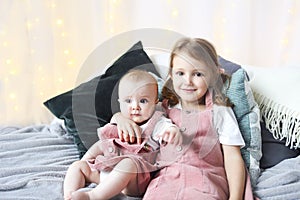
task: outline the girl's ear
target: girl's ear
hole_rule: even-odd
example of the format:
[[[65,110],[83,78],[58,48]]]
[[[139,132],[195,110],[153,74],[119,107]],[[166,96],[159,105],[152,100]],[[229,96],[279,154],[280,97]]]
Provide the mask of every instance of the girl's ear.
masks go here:
[[[219,73],[224,74],[225,73],[225,69],[223,68],[219,68]]]
[[[155,102],[156,105],[159,101],[159,100],[158,98]]]

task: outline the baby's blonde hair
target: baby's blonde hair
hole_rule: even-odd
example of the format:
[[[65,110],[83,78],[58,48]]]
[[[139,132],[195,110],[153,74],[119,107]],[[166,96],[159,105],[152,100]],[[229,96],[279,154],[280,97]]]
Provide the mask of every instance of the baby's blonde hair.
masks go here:
[[[133,69],[129,71],[120,79],[119,86],[119,88],[128,81],[136,83],[137,85],[142,82],[148,84],[153,84],[155,85],[157,89],[156,90],[156,98],[158,95],[158,85],[157,81],[153,75],[152,75],[148,72],[144,70],[137,69]]]

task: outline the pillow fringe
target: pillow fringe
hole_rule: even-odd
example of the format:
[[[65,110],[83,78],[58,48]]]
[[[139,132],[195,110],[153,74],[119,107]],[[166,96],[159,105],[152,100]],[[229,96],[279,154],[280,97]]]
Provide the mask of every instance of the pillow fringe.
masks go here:
[[[277,103],[270,99],[254,91],[253,90],[255,99],[259,106],[261,115],[261,119],[264,119],[267,128],[272,134],[275,139],[281,140],[286,139],[285,145],[290,147],[290,149],[295,148],[295,149],[300,147],[300,114],[285,106]]]

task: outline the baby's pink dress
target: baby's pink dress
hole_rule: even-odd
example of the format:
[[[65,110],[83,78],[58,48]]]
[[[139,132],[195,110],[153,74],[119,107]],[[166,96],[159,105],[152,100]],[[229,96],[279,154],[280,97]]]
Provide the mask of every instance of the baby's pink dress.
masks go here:
[[[151,173],[159,169],[159,168],[155,163],[156,157],[159,150],[159,146],[158,142],[154,141],[151,136],[156,123],[162,116],[163,112],[156,111],[153,115],[149,120],[146,128],[142,134],[142,144],[130,144],[126,142],[121,141],[118,137],[118,133],[117,126],[112,124],[108,124],[103,127],[98,135],[100,139],[104,155],[98,155],[95,159],[87,161],[92,170],[111,171],[122,159],[126,158],[130,158],[136,165],[138,173],[137,179],[138,181],[140,194],[143,194],[147,187],[149,183],[151,177]]]

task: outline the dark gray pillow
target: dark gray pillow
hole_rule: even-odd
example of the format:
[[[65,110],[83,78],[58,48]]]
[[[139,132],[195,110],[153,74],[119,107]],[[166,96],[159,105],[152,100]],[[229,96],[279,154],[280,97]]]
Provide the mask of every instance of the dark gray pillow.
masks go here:
[[[290,149],[289,147],[285,146],[286,140],[286,139],[281,140],[275,139],[270,131],[268,131],[264,122],[261,123],[262,144],[262,157],[260,161],[260,166],[262,169],[266,169],[272,167],[285,159],[297,157],[300,153],[300,149]]]

